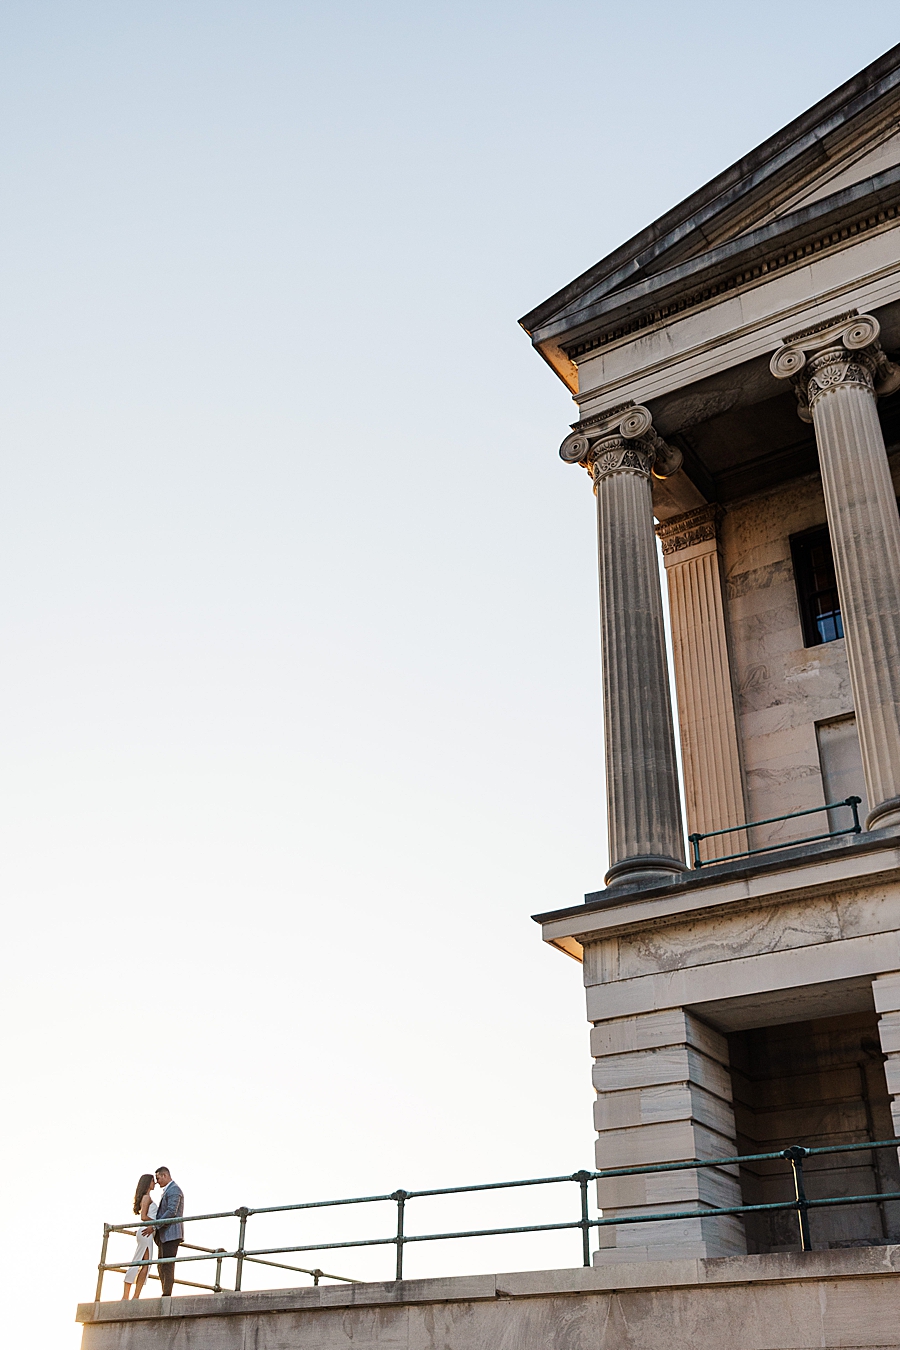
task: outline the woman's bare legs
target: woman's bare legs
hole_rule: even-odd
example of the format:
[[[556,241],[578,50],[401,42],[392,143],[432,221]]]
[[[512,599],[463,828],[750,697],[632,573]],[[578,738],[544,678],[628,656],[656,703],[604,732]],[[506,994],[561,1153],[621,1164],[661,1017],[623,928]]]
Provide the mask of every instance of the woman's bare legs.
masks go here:
[[[122,1300],[128,1300],[130,1295],[131,1289],[131,1283],[125,1280],[123,1289]]]
[[[135,1284],[133,1298],[139,1298],[144,1284],[148,1276],[149,1266],[142,1266],[139,1271]]]

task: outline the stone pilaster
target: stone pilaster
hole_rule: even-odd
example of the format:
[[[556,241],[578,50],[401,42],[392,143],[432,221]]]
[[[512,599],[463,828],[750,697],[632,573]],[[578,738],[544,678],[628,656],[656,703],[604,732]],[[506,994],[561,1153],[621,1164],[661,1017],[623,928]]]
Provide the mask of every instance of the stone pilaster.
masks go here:
[[[791,378],[797,393],[801,418],[812,422],[815,429],[866,783],[871,807],[866,828],[879,828],[900,823],[900,523],[876,406],[876,395],[900,387],[900,371],[888,361],[878,342],[880,328],[875,318],[853,314],[789,337],[772,359],[771,368],[777,378]]]
[[[630,404],[590,418],[562,443],[560,453],[565,462],[582,464],[592,475],[597,502],[600,603],[610,868],[606,877],[607,884],[646,877],[663,879],[685,869],[672,714],[666,662],[661,594],[652,516],[651,472],[663,477],[677,469],[681,460],[654,431],[647,409]]]
[[[596,1165],[599,1169],[732,1156],[737,1153],[727,1043],[723,1037],[684,1009],[676,1008],[594,1024],[593,1031],[596,1143]],[[702,1258],[741,1254],[747,1250],[739,1216],[712,1216],[687,1219],[607,1226],[597,1230],[599,1245],[594,1264],[645,1259]],[[598,1180],[598,1203],[607,1218],[628,1214],[647,1214],[738,1205],[742,1203],[737,1168],[691,1169]]]
[[[661,542],[667,574],[688,831],[704,833],[729,828],[746,820],[738,726],[727,641],[721,560],[718,541],[718,523],[722,513],[718,505],[706,505],[658,525],[656,531]],[[746,832],[741,831],[699,844],[702,859],[740,852],[748,848]]]

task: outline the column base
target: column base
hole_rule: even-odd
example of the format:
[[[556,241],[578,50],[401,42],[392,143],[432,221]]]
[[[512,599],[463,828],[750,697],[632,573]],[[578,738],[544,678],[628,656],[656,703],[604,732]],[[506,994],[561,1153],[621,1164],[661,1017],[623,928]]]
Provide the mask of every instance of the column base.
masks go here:
[[[689,870],[684,862],[668,855],[643,855],[618,861],[607,872],[604,879],[606,887],[610,887],[627,882],[632,883],[639,881],[669,881],[673,876]]]
[[[865,830],[888,828],[900,824],[900,797],[893,797],[877,805],[868,815],[865,822]]]

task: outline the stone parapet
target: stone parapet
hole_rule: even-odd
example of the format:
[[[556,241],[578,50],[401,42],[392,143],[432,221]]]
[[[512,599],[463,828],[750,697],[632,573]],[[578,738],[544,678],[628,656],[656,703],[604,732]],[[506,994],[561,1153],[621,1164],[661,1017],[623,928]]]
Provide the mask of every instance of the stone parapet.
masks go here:
[[[900,1350],[897,1304],[900,1246],[761,1256],[622,1263],[591,1269],[574,1269],[188,1297],[80,1305],[77,1319],[84,1324],[82,1350],[248,1350],[348,1350],[397,1350],[482,1350],[486,1347],[515,1346],[517,1350],[710,1350],[732,1345],[738,1350],[810,1350],[831,1347]]]

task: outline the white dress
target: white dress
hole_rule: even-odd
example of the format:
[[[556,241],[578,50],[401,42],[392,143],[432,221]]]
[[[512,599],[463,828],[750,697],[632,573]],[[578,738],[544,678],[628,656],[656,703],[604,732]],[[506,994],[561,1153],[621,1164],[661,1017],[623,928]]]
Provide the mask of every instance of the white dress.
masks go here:
[[[144,1237],[138,1232],[136,1249],[132,1259],[134,1263],[150,1259],[152,1255],[153,1243],[153,1233],[157,1230],[151,1230],[149,1235]],[[133,1283],[141,1269],[147,1269],[147,1267],[132,1265],[127,1270],[124,1278],[126,1283]],[[151,1201],[148,1210],[147,1218],[151,1220],[156,1218],[158,1206],[156,1202]]]

